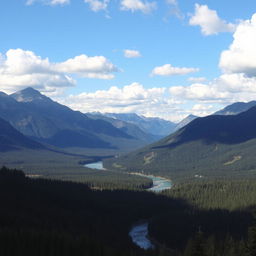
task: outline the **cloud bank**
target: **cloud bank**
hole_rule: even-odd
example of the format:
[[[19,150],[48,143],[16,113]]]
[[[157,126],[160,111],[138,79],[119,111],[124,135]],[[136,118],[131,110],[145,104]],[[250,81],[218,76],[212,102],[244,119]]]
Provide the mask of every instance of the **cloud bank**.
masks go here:
[[[76,82],[72,76],[73,75],[77,75],[81,77],[104,79],[111,79],[114,77],[113,73],[118,71],[118,68],[103,56],[98,56],[90,57],[84,54],[67,60],[63,62],[57,63],[50,62],[48,58],[42,58],[31,51],[27,51],[20,49],[11,49],[6,52],[6,55],[0,54],[0,85],[1,89],[8,92],[12,92],[23,87],[30,86],[52,90],[55,88],[75,86]]]

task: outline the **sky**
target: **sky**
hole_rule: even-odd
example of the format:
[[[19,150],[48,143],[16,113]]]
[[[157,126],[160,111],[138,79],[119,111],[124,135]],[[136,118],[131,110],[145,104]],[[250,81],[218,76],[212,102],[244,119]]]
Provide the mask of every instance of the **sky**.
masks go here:
[[[204,0],[53,0],[1,0],[0,5],[0,91],[10,94],[30,86],[57,101],[81,112],[90,112],[94,111],[124,113],[134,112],[138,114],[153,117],[159,117],[176,122],[190,114],[201,116],[208,115],[234,102],[256,100],[256,0]]]

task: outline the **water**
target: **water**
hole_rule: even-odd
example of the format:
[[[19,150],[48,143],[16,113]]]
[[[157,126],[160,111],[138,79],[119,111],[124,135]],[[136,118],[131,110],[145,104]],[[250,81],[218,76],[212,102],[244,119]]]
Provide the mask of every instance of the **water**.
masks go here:
[[[155,249],[153,244],[148,238],[148,223],[142,223],[144,224],[139,224],[132,227],[131,231],[129,232],[129,236],[131,237],[134,244],[145,250],[151,249]],[[167,179],[162,177],[158,177],[151,175],[146,175],[138,173],[134,174],[137,175],[145,177],[152,179],[154,185],[150,188],[146,190],[151,191],[152,191],[157,193],[167,189],[170,189],[172,185],[171,181]]]
[[[102,161],[98,161],[100,162],[96,162],[83,165],[88,168],[100,170],[105,170],[105,167],[104,169]]]
[[[150,175],[145,175],[145,177],[152,179],[153,182],[153,186],[151,188],[147,189],[148,191],[159,192],[160,192],[164,190],[169,189],[173,186],[172,185],[171,181],[165,178],[161,177],[157,177]]]
[[[129,235],[131,238],[134,244],[135,244],[141,248],[146,250],[150,249],[154,249],[154,245],[153,244],[148,238],[148,224],[149,223],[145,222],[144,223],[138,224],[132,227],[132,228],[129,233]],[[162,177],[158,177],[151,175],[146,175],[139,173],[133,173],[131,174],[137,175],[151,179],[152,179],[153,183],[153,186],[146,190],[156,192],[160,192],[164,190],[169,189],[173,186],[170,180]],[[104,169],[102,161],[98,161],[100,162],[89,163],[91,164],[86,164],[85,167],[93,169],[102,170],[107,170],[105,169]]]
[[[148,223],[141,223],[143,224],[139,224],[133,227],[129,233],[129,235],[132,239],[133,243],[134,243],[141,248],[145,250],[152,249],[154,249],[154,245],[152,243],[148,238]]]
[[[132,173],[132,174],[148,178],[152,180],[153,181],[153,185],[152,187],[147,189],[148,191],[159,192],[164,191],[162,190],[170,189],[172,186],[171,180],[167,179],[163,177],[160,177],[151,175],[147,175],[139,173]]]

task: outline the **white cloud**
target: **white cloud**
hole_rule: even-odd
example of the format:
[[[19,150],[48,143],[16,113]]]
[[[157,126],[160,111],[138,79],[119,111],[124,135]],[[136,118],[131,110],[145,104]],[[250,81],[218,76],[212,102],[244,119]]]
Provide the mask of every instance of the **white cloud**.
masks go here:
[[[206,81],[202,78],[188,78],[193,83],[189,86],[176,86],[169,88],[170,98],[178,101],[183,100],[186,104],[190,105],[194,102],[194,107],[190,108],[189,113],[195,114],[198,112],[202,115],[219,110],[215,107],[224,107],[224,106],[238,101],[247,102],[256,99],[256,51],[255,47],[256,43],[256,14],[254,14],[250,20],[243,21],[237,26],[233,36],[234,39],[228,50],[224,51],[221,53],[219,65],[223,72],[219,77],[209,82]],[[211,106],[213,107],[208,109],[203,109],[204,107],[208,107]]]
[[[124,56],[127,58],[136,58],[141,57],[141,53],[140,52],[136,50],[131,50],[128,49],[124,50]]]
[[[208,85],[206,84],[196,83],[189,86],[174,86],[169,89],[171,96],[188,100],[207,101],[217,101],[224,98],[226,99],[227,96],[225,92],[219,91],[218,90],[215,86]]]
[[[135,112],[142,115],[151,116],[161,116],[167,118],[171,118],[175,119],[174,109],[176,108],[176,103],[168,99],[165,95],[165,88],[153,88],[147,89],[142,85],[136,82],[121,88],[114,86],[106,90],[99,90],[93,93],[83,93],[76,95],[70,95],[67,99],[62,99],[61,103],[65,104],[74,109],[79,110],[83,112],[90,112],[94,111],[107,112],[124,113]]]
[[[178,122],[189,114],[202,115],[208,114],[213,111],[212,106],[204,102],[200,104],[196,104],[192,107],[185,106],[182,97],[178,98],[173,96],[164,88],[154,88],[148,89],[136,82],[129,85],[119,88],[115,86],[111,87],[107,90],[101,90],[91,93],[81,93],[77,95],[70,95],[69,97],[60,99],[57,101],[83,113],[96,111],[103,112],[126,113],[134,112],[138,114],[150,117],[159,117],[176,122]]]
[[[87,57],[89,56],[82,54],[84,55],[77,56],[66,61],[61,63],[55,64],[54,68],[58,71],[61,72],[77,74],[83,77],[92,78],[107,79],[111,79],[115,76],[111,73],[113,72],[117,72],[118,70],[119,69],[103,56]]]
[[[166,64],[162,66],[155,67],[151,73],[151,75],[169,76],[174,75],[183,75],[195,72],[198,72],[199,70],[198,68],[194,68],[180,67],[174,67],[170,64]]]
[[[191,108],[191,112],[193,115],[200,116],[206,116],[212,114],[214,112],[214,108],[213,105],[200,104],[196,104]]]
[[[195,83],[188,86],[175,86],[168,89],[172,97],[176,99],[183,99],[189,101],[196,101],[199,103],[219,103],[228,104],[232,102],[241,101],[247,101],[252,100],[256,98],[256,77],[248,77],[243,74],[239,73],[240,74],[222,74],[219,78],[215,79],[207,84],[199,83]]]
[[[222,52],[219,65],[224,72],[229,73],[244,73],[249,76],[256,76],[256,18],[256,14],[254,14],[251,19],[252,20],[247,20],[240,23],[237,28],[233,36],[234,39],[228,50]]]
[[[36,2],[40,2],[47,5],[53,5],[51,6],[58,5],[62,5],[69,4],[70,2],[70,0],[27,0],[26,5],[31,5]]]
[[[23,87],[32,86],[36,88],[47,88],[47,92],[56,88],[75,86],[76,82],[71,75],[73,74],[77,74],[84,77],[93,78],[108,79],[113,78],[112,72],[117,71],[117,68],[103,56],[89,57],[84,54],[60,63],[51,63],[48,58],[43,59],[31,51],[27,51],[20,49],[9,49],[5,55],[0,55],[0,89],[7,92],[12,92]]]
[[[214,10],[209,9],[207,5],[203,5],[195,4],[195,11],[194,15],[190,18],[189,23],[190,25],[195,26],[200,26],[202,34],[206,35],[210,35],[217,34],[221,32],[232,32],[236,29],[236,25],[227,22],[219,17],[216,11]]]
[[[131,12],[139,11],[143,12],[145,14],[151,13],[152,11],[156,9],[157,5],[156,2],[152,2],[139,0],[121,0],[121,10],[128,11],[133,11]]]
[[[95,12],[101,11],[102,10],[106,10],[108,6],[109,2],[109,0],[101,0],[103,1],[97,0],[84,0],[84,2],[89,4],[90,9]]]

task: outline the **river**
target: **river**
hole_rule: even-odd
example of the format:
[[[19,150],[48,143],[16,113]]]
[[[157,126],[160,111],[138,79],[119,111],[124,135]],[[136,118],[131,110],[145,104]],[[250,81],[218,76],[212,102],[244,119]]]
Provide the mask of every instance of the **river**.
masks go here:
[[[95,162],[83,165],[85,166],[85,167],[98,170],[106,170],[103,166],[103,162],[101,161],[97,161],[99,162]]]
[[[131,229],[129,233],[129,235],[131,238],[134,244],[135,244],[139,247],[146,250],[155,248],[153,243],[152,243],[148,237],[148,222],[144,221],[134,225]],[[167,179],[163,177],[155,176],[151,175],[147,175],[139,173],[131,173],[132,175],[136,175],[144,177],[151,179],[153,183],[152,187],[147,189],[148,191],[157,192],[155,193],[160,192],[167,189],[170,189],[172,186],[171,180]],[[106,170],[103,166],[102,160],[98,162],[96,162],[84,165],[85,167],[93,169],[102,170]]]

